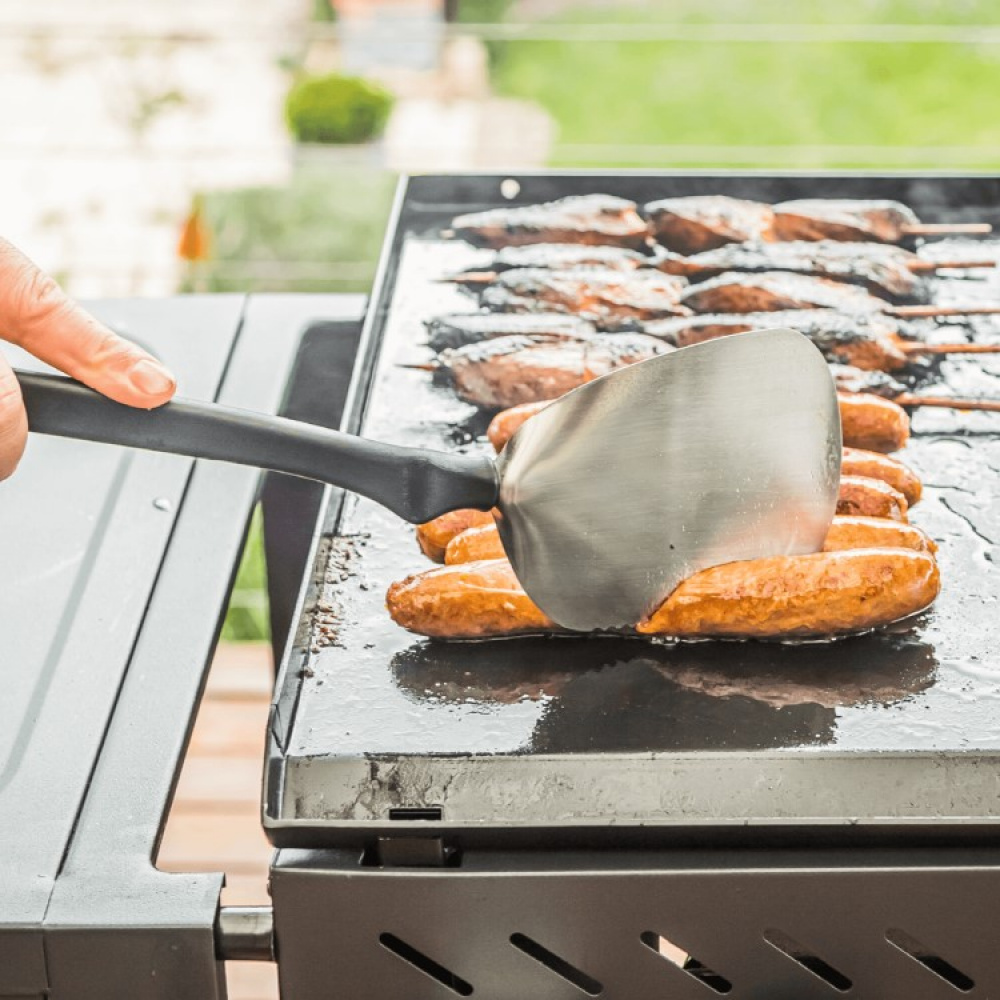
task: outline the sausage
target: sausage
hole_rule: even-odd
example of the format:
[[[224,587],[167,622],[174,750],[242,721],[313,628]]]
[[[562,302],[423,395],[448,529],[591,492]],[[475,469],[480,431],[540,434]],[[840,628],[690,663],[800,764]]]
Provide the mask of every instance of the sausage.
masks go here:
[[[932,555],[905,549],[877,548],[847,550],[737,562],[704,570],[684,580],[651,616],[636,627],[641,634],[699,638],[737,638],[816,637],[863,630],[890,623],[924,609],[934,601],[940,588],[938,567]]]
[[[882,453],[902,449],[909,437],[909,419],[904,409],[889,400],[869,394],[857,394],[838,392],[838,397],[844,446]],[[486,434],[498,452],[522,424],[543,409],[551,400],[525,403],[500,412],[492,419]]]
[[[937,545],[925,532],[913,525],[882,518],[859,516],[835,516],[832,522],[824,543],[823,551],[829,552],[849,549],[872,548],[906,548],[918,551],[933,553],[937,552]]]
[[[833,520],[823,546],[823,551],[877,547],[908,548],[916,551],[935,552],[938,547],[923,531],[912,525],[881,517],[837,515]],[[470,528],[458,534],[448,543],[444,560],[446,564],[452,565],[490,559],[507,558],[495,523]]]
[[[735,562],[698,572],[682,582],[649,618],[636,626],[639,634],[691,638],[741,638],[820,637],[882,626],[927,608],[938,594],[940,583],[936,562],[929,553],[897,548],[868,548]],[[386,602],[393,620],[414,633],[440,638],[486,638],[560,630],[523,592],[507,560],[492,560],[434,568],[391,585]]]
[[[860,476],[884,481],[903,494],[910,508],[920,500],[922,493],[922,484],[917,475],[901,461],[884,454],[848,447],[844,447],[843,452],[841,474],[847,476]]]
[[[892,401],[869,394],[855,394],[838,392],[838,396],[844,444],[850,447],[883,453],[898,450],[905,446],[909,437],[909,419],[904,409]]]
[[[444,555],[444,563],[455,564],[506,557],[497,527],[495,523],[481,525],[469,528],[454,536],[448,543]]]
[[[493,524],[493,515],[489,512],[470,509],[462,509],[446,513],[428,522],[418,525],[417,530],[417,539],[422,552],[435,562],[443,562],[448,543],[458,534],[473,526]]]
[[[551,400],[524,403],[501,411],[494,416],[487,429],[487,436],[494,449],[499,453],[520,426],[547,406]]]
[[[885,518],[906,523],[908,505],[903,495],[883,481],[859,476],[846,476],[841,478],[837,504],[837,513],[841,515]]]
[[[505,560],[490,560],[436,568],[413,575],[390,586],[386,600],[390,615],[396,623],[409,630],[430,637],[465,639],[554,631],[559,629],[524,593],[509,562]]]
[[[432,561],[453,564],[482,559],[499,558],[505,556],[491,512],[465,509],[446,513],[417,527],[417,535],[420,548]],[[908,505],[904,495],[882,480],[858,476],[844,476],[841,480],[837,504],[837,515],[883,518],[906,523]]]

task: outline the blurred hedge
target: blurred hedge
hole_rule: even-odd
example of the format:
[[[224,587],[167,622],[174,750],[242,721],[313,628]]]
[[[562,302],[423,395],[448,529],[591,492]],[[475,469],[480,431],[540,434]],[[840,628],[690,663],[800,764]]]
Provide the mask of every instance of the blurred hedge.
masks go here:
[[[360,78],[332,74],[323,76],[308,76],[300,78],[292,87],[286,99],[285,110],[286,119],[293,136],[302,143],[361,145],[380,136],[390,115],[394,99],[390,93],[379,85]]]

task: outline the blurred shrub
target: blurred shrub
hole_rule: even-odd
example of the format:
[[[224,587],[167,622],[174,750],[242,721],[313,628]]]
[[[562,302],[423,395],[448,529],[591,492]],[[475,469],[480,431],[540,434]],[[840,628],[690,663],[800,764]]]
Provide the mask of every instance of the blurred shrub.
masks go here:
[[[362,144],[378,136],[384,128],[393,104],[393,95],[378,85],[360,78],[329,74],[331,75],[303,77],[294,84],[286,99],[285,111],[287,123],[295,138],[301,143]]]

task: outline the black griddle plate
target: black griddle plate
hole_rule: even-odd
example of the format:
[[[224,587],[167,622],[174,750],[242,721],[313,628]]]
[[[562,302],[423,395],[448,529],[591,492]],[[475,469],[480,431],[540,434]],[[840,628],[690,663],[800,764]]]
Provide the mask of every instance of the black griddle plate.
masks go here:
[[[388,583],[430,565],[418,551],[411,528],[368,501],[334,495],[320,532],[315,579],[305,593],[298,642],[286,664],[274,717],[264,819],[278,845],[356,845],[384,832],[460,833],[463,843],[623,843],[692,831],[820,828],[832,836],[853,830],[983,832],[1000,816],[1000,658],[996,650],[1000,603],[1000,416],[925,409],[916,414],[905,458],[923,478],[926,492],[912,519],[939,541],[943,592],[932,612],[895,628],[838,642],[796,645],[709,642],[672,644],[626,639],[535,638],[473,643],[437,643],[414,637],[392,623],[383,605]],[[474,299],[433,279],[488,260],[489,252],[436,237],[455,213],[503,204],[500,176],[420,177],[403,183],[366,327],[349,426],[373,438],[432,448],[483,449],[486,417],[420,372],[399,365],[428,358],[421,320],[436,314],[474,309]],[[899,198],[929,221],[1000,221],[1000,180],[991,177],[615,176],[577,174],[517,177],[519,204],[599,190],[643,201],[671,195],[725,193],[771,201],[812,196]],[[1000,360],[943,362],[924,380],[927,392],[1000,397]],[[1000,272],[937,280],[937,301],[1000,301]],[[1000,320],[977,319],[972,337],[1000,337]],[[976,255],[1000,256],[1000,241],[977,242]]]

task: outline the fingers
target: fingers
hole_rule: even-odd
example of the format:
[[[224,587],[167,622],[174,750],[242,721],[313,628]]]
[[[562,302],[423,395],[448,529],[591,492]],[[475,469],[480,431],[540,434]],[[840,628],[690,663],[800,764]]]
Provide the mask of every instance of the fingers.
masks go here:
[[[66,296],[55,281],[43,273],[26,257],[6,241],[0,240],[0,336],[118,402],[149,409],[165,402],[175,393],[176,381],[167,369],[144,350],[115,334]]]
[[[28,428],[19,385],[10,367],[4,358],[0,355],[0,482],[13,473],[23,453],[26,443]]]

